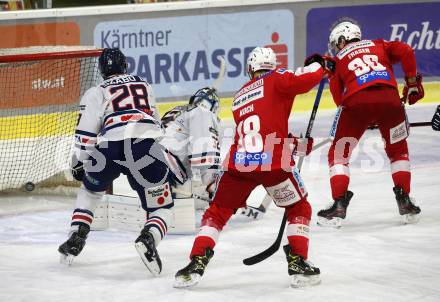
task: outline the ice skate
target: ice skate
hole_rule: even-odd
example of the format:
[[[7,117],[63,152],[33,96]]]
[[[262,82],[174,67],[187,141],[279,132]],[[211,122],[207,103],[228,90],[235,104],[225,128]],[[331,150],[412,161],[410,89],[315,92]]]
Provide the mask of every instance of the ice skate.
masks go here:
[[[153,236],[148,230],[144,228],[141,233],[139,237],[135,240],[135,247],[137,251],[145,265],[151,273],[155,276],[160,275],[162,268],[162,263],[156,248]]]
[[[291,287],[297,288],[316,285],[321,282],[320,277],[320,272],[319,268],[315,267],[310,263],[304,260],[301,256],[291,253],[291,249],[290,245],[284,245],[283,249],[285,253],[288,264],[288,273],[291,278]]]
[[[180,270],[176,273],[175,278],[174,287],[177,288],[191,287],[199,283],[200,280],[203,275],[207,265],[214,254],[214,252],[211,248],[206,248],[205,255],[201,256],[193,256],[190,263],[184,268]]]
[[[342,197],[335,199],[333,205],[329,208],[324,210],[320,210],[317,215],[318,215],[318,225],[322,226],[339,228],[342,224],[342,220],[345,219],[346,215],[347,208],[351,199],[354,195],[351,191],[347,191]]]
[[[420,208],[413,203],[414,200],[410,198],[408,194],[405,193],[401,187],[397,186],[393,188],[395,195],[400,215],[402,215],[402,219],[405,224],[415,223],[418,222],[421,210]]]
[[[72,233],[69,238],[66,242],[59,246],[58,250],[61,255],[60,258],[60,262],[64,264],[71,265],[75,257],[79,255],[85,245],[88,234],[90,231],[90,227],[87,225],[80,225],[77,231]]]

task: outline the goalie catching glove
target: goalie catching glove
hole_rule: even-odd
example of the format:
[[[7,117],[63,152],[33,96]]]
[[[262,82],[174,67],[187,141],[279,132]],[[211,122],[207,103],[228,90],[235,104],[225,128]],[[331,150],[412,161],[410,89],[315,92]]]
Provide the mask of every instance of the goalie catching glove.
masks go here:
[[[408,103],[410,105],[414,104],[418,101],[424,97],[424,89],[422,83],[422,76],[421,74],[417,74],[417,76],[412,78],[405,77],[405,85],[403,91],[403,95],[402,100],[404,103]]]
[[[305,138],[301,138],[293,136],[290,132],[288,136],[288,137],[294,141],[291,141],[292,146],[292,155],[294,156],[298,156],[302,157],[306,156],[310,154],[313,148],[314,140],[312,137]]]
[[[315,53],[305,59],[304,66],[307,66],[311,64],[316,62],[320,64],[324,70],[324,72],[328,77],[332,76],[335,71],[336,64],[334,60],[330,57],[326,56],[323,56],[317,53]]]

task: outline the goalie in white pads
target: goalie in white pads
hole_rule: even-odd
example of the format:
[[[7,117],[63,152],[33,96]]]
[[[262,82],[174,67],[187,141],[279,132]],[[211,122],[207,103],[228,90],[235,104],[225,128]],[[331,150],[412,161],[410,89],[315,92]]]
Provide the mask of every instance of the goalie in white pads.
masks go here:
[[[171,153],[168,153],[168,159],[169,165],[174,175],[183,175],[172,186],[173,195],[177,198],[194,197],[197,202],[195,206],[199,209],[204,209],[208,206],[209,196],[214,190],[215,175],[219,167],[220,161],[220,144],[219,140],[220,124],[220,119],[218,118],[219,106],[219,99],[214,88],[205,87],[197,91],[190,99],[188,105],[176,107],[163,115],[162,119],[162,123],[165,128],[165,135],[160,143]],[[191,180],[184,183],[185,177]]]
[[[166,234],[172,215],[173,202],[168,181],[169,170],[163,152],[163,147],[156,142],[164,135],[151,86],[144,79],[126,73],[127,64],[124,54],[118,49],[104,49],[99,59],[99,69],[104,80],[101,84],[88,90],[81,99],[79,119],[75,134],[75,151],[72,167],[72,173],[75,178],[83,182],[78,194],[72,218],[68,240],[57,249],[61,254],[61,260],[70,265],[74,257],[79,255],[85,244],[93,219],[95,209],[106,189],[121,173],[127,175],[131,187],[137,191],[143,208],[148,214],[145,226],[135,242],[135,246],[143,261],[154,276],[160,274],[162,266],[156,247]]]

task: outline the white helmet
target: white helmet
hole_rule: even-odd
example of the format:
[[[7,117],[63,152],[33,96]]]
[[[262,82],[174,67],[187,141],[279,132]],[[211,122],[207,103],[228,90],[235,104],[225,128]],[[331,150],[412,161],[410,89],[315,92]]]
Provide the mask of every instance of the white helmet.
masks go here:
[[[250,78],[254,72],[261,70],[272,70],[276,69],[277,63],[275,52],[270,48],[255,47],[249,55],[247,61],[247,71]]]
[[[357,39],[361,40],[361,30],[359,26],[352,21],[343,21],[333,26],[329,38],[329,43],[328,47],[330,52],[333,50],[340,51],[337,47],[343,40],[348,41],[353,39]]]

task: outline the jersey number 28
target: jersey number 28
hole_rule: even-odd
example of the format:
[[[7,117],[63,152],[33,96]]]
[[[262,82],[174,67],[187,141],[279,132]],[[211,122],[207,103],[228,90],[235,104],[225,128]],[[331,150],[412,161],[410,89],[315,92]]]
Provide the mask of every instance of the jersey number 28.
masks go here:
[[[116,86],[110,88],[110,92],[112,95],[112,103],[114,111],[120,111],[134,109],[149,110],[150,108],[148,101],[148,95],[146,86],[142,84],[132,84],[128,85],[124,85]]]

